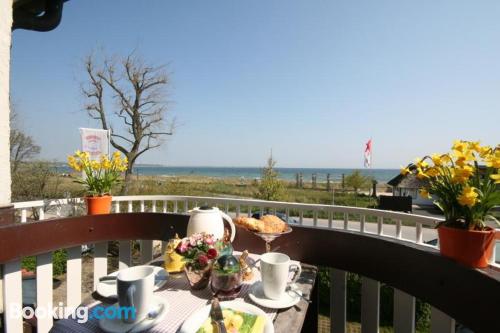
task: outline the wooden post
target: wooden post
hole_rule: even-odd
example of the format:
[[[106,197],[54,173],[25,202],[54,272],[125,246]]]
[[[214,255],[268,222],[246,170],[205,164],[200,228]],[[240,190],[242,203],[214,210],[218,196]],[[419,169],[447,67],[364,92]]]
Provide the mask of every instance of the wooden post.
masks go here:
[[[315,189],[316,189],[317,181],[317,177],[316,173],[313,173],[312,176],[312,188]]]
[[[301,171],[299,174],[299,188],[303,188],[303,175]]]
[[[345,174],[342,174],[342,189],[345,189]]]
[[[372,196],[373,198],[377,198],[377,181],[374,179],[372,182]]]
[[[331,176],[329,172],[327,175],[327,191],[330,191],[331,189],[331,180],[330,178]]]
[[[299,174],[300,173],[296,173],[296,188],[299,188],[300,187]]]

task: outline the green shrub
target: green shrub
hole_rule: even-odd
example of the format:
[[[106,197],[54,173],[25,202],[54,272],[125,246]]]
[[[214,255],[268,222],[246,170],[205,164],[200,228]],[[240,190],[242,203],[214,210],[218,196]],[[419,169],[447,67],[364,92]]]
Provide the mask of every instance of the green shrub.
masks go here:
[[[66,250],[58,250],[53,253],[53,275],[60,275],[66,273],[67,254]],[[22,268],[23,268],[29,271],[36,271],[36,257],[31,256],[29,257],[25,257],[22,261]]]

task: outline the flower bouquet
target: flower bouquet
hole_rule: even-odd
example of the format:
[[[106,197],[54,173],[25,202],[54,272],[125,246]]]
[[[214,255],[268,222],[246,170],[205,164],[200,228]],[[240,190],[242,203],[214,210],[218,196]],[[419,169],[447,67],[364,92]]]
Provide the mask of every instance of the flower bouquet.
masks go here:
[[[403,169],[401,173],[405,175],[412,173],[419,179],[425,181],[425,185],[420,189],[420,195],[425,198],[432,198],[437,206],[442,210],[446,220],[438,225],[440,248],[442,254],[472,267],[486,267],[491,256],[495,230],[487,225],[488,220],[497,223],[497,219],[490,213],[493,207],[500,204],[500,144],[495,148],[480,145],[479,142],[473,142],[457,140],[453,144],[451,153],[441,154],[436,154],[419,159],[414,163]]]
[[[111,202],[111,190],[114,185],[120,182],[121,173],[127,170],[128,162],[126,157],[121,158],[121,152],[115,152],[110,160],[107,155],[100,155],[98,160],[91,160],[89,152],[76,151],[74,155],[68,156],[68,165],[74,170],[78,172],[83,172],[83,177],[76,179],[75,182],[83,185],[85,189],[86,194],[85,198],[89,215],[96,214],[106,214],[110,212]]]
[[[182,239],[177,246],[175,251],[182,256],[185,262],[185,266],[184,268],[186,276],[190,284],[191,289],[197,290],[199,289],[203,289],[208,285],[214,260],[218,257],[218,252],[216,248],[216,241],[213,235],[204,233],[198,233]]]

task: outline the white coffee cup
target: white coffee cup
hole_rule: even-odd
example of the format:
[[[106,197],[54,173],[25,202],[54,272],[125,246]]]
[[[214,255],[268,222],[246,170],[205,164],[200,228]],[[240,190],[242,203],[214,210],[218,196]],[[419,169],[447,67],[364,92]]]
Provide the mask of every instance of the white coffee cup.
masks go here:
[[[292,264],[291,263],[290,257],[285,254],[274,252],[270,252],[262,255],[260,259],[260,267],[263,291],[265,296],[270,299],[278,300],[282,298],[285,292],[288,282],[295,283],[301,273],[301,269],[300,265]],[[295,270],[296,272],[294,278],[289,282],[289,272]]]
[[[122,320],[127,323],[132,323],[145,317],[150,309],[153,297],[154,281],[154,268],[151,266],[136,266],[119,271],[117,278],[117,288],[118,302],[121,307],[133,308],[134,312],[121,310],[124,313]]]

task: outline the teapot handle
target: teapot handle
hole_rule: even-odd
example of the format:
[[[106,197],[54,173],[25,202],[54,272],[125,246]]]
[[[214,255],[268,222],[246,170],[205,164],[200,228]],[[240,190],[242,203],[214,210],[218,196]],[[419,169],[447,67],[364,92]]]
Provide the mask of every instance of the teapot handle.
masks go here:
[[[230,240],[232,243],[235,237],[235,234],[236,232],[234,223],[232,222],[232,218],[225,213],[221,211],[220,211],[222,218],[227,221],[231,229],[231,235]]]

